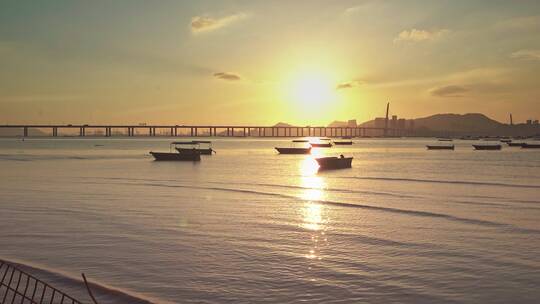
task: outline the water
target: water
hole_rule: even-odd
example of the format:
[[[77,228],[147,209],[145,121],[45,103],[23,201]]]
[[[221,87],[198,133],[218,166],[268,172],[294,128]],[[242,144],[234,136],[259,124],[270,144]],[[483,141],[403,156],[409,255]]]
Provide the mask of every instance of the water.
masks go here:
[[[350,147],[322,149],[318,153],[354,155],[353,168],[317,173],[311,156],[275,154],[273,146],[288,146],[289,139],[214,139],[215,156],[203,157],[202,163],[154,162],[148,154],[150,150],[168,150],[169,139],[0,139],[0,258],[19,263],[29,271],[83,300],[87,300],[77,278],[82,271],[99,286],[94,287],[100,303],[510,303],[537,303],[540,293],[540,151],[506,148],[502,151],[473,151],[469,141],[456,141],[456,151],[426,151],[424,145],[434,142],[428,139],[361,139]]]

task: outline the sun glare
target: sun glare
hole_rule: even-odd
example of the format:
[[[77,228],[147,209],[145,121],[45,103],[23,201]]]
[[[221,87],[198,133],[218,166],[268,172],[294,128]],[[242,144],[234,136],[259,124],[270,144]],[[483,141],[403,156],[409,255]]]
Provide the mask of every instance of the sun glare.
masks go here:
[[[292,90],[294,99],[301,103],[304,106],[318,106],[332,101],[334,93],[334,89],[330,81],[321,76],[307,76],[307,77],[299,79],[294,83]]]

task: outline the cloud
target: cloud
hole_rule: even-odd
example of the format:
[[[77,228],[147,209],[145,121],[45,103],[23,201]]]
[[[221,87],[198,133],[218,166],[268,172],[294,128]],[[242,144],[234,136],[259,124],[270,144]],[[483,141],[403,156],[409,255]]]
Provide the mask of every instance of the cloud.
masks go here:
[[[536,29],[540,28],[540,15],[534,15],[532,16],[518,17],[504,20],[499,22],[495,24],[495,28],[501,30],[521,30]]]
[[[523,49],[525,50],[520,50],[513,52],[510,56],[511,58],[525,60],[533,60],[535,61],[540,60],[540,50],[538,49]]]
[[[443,36],[450,31],[446,29],[436,30],[431,31],[425,30],[412,29],[410,30],[405,30],[399,33],[399,35],[394,39],[394,43],[405,42],[409,42],[414,43],[412,42],[432,41],[437,39]]]
[[[191,29],[193,33],[196,33],[212,31],[226,26],[230,24],[245,18],[246,18],[248,14],[242,13],[235,14],[219,18],[214,18],[206,16],[196,16],[192,18],[191,23]]]
[[[360,85],[360,82],[358,81],[347,81],[349,82],[344,82],[337,85],[335,89],[337,90],[350,89],[356,87]]]
[[[238,74],[226,72],[217,72],[212,75],[215,77],[215,78],[228,81],[238,81],[242,79]]]
[[[469,89],[463,86],[453,85],[446,85],[448,86],[436,87],[438,88],[433,88],[430,92],[432,96],[443,97],[463,97],[466,93],[470,91]]]

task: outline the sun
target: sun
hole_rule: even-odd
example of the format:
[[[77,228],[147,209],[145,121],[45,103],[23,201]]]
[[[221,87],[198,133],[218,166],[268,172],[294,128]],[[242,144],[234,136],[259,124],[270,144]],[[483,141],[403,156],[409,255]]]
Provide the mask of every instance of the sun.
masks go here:
[[[304,106],[319,106],[331,102],[334,97],[334,89],[329,79],[328,79],[322,75],[308,75],[295,80],[292,86],[292,96],[294,100],[300,103]]]

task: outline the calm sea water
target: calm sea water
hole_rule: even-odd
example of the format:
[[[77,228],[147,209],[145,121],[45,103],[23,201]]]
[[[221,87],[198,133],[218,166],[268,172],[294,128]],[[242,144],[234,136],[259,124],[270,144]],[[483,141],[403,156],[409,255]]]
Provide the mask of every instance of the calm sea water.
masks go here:
[[[273,146],[288,146],[290,140],[244,139],[214,139],[217,154],[203,159],[200,163],[154,162],[147,151],[168,150],[169,139],[0,139],[0,258],[19,263],[26,269],[56,286],[86,301],[78,276],[82,272],[99,285],[95,290],[101,303],[391,303],[538,303],[540,293],[540,151],[505,148],[501,151],[473,151],[468,141],[456,141],[456,151],[426,151],[425,144],[433,143],[432,139],[361,139],[350,147],[323,149],[315,153],[354,155],[353,169],[318,173],[312,156],[275,154]]]

